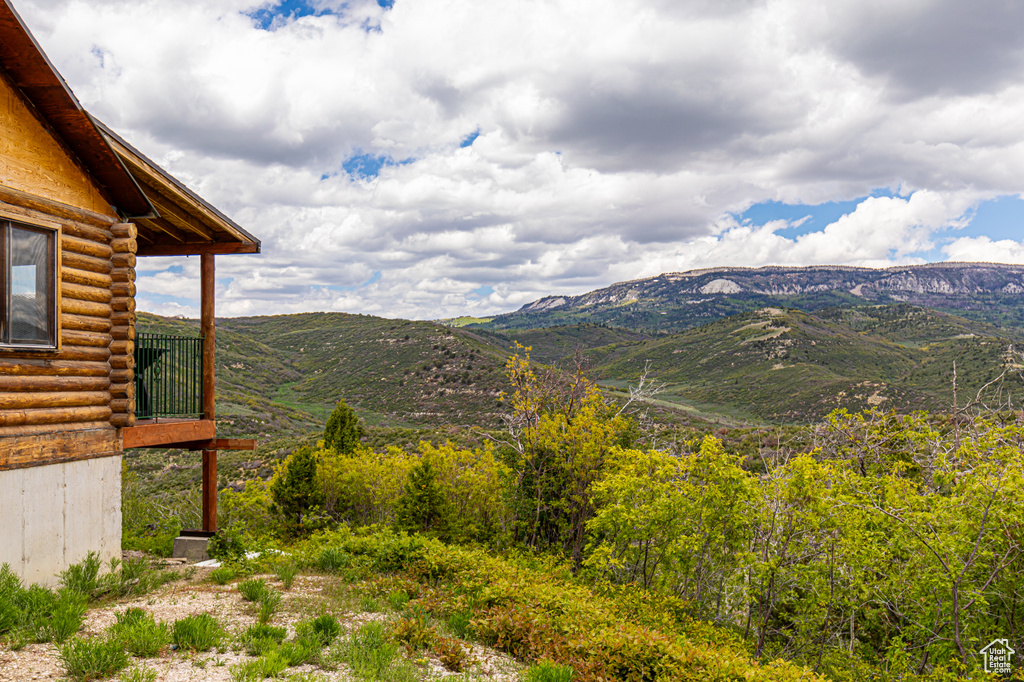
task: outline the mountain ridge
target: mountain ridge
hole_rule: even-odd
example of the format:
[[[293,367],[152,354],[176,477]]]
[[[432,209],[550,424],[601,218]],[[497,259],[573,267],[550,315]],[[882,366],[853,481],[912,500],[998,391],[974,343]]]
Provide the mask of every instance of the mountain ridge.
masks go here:
[[[531,328],[580,323],[604,324],[642,330],[678,330],[766,307],[786,307],[811,312],[824,308],[870,304],[908,303],[1001,325],[1024,326],[1024,265],[972,262],[946,262],[874,268],[841,265],[737,267],[720,267],[670,273],[620,282],[579,295],[554,295],[542,297],[512,312],[493,317],[490,321],[468,326],[489,329]]]

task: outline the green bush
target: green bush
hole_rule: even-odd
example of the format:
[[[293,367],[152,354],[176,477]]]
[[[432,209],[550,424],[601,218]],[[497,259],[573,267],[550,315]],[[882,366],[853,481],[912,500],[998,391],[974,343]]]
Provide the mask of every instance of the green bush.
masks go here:
[[[316,641],[320,647],[327,647],[341,634],[341,626],[337,618],[329,614],[324,614],[314,618],[302,621],[296,624],[296,634],[298,639]]]
[[[231,567],[221,566],[211,571],[209,578],[216,584],[221,585],[225,585],[235,578],[235,571]]]
[[[171,628],[171,641],[181,649],[196,651],[207,651],[220,645],[225,636],[224,629],[217,619],[209,614],[203,613],[189,616],[175,621]]]
[[[264,624],[255,624],[244,631],[239,638],[240,643],[249,655],[259,656],[268,651],[275,648],[285,639],[287,632],[284,627],[275,627]]]
[[[259,602],[270,590],[265,581],[261,578],[252,578],[238,584],[238,589],[243,598],[247,601],[252,602]]]
[[[152,658],[158,656],[160,652],[170,641],[170,633],[166,624],[156,622],[153,616],[140,608],[134,607],[115,614],[116,621],[110,628],[111,638],[119,641],[126,650],[134,656],[142,658]]]
[[[124,669],[128,663],[127,655],[116,640],[96,640],[73,638],[58,648],[59,657],[66,673],[72,681],[81,682],[109,677]]]
[[[562,665],[550,661],[544,660],[536,663],[526,670],[524,677],[526,682],[570,682],[574,674],[573,670],[570,666]]]
[[[90,551],[82,561],[69,567],[60,573],[60,583],[65,589],[75,591],[87,596],[92,596],[99,586],[99,571],[102,565],[97,553]]]
[[[121,682],[155,682],[157,678],[157,671],[152,668],[141,666],[136,666],[127,671],[120,676]]]
[[[282,597],[279,592],[269,590],[260,597],[258,602],[259,608],[258,615],[259,623],[264,624],[268,623],[276,612],[280,604]]]
[[[283,589],[290,590],[298,571],[297,567],[293,564],[289,563],[277,567],[275,571],[276,577],[281,581]]]
[[[45,627],[48,633],[48,639],[60,644],[81,629],[87,607],[85,595],[73,591],[71,592],[62,592],[54,604],[53,608]]]
[[[277,678],[288,666],[288,661],[277,649],[268,651],[255,660],[232,666],[230,672],[232,682],[255,682],[268,678]]]
[[[337,547],[325,547],[320,553],[316,560],[316,566],[321,570],[329,572],[339,572],[352,566],[352,557],[346,552]]]

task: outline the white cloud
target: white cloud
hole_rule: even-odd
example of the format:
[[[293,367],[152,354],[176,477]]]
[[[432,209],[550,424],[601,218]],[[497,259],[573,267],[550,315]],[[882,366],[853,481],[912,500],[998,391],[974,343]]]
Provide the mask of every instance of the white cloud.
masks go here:
[[[247,14],[273,4],[256,0],[16,0],[17,7],[85,106],[264,241],[263,255],[218,258],[219,311],[230,315],[329,309],[423,318],[502,311],[551,293],[573,293],[661,271],[720,265],[839,263],[879,265],[913,261],[935,248],[970,207],[986,197],[1024,192],[1024,80],[1013,3],[958,4],[952,0],[837,0],[824,6],[789,0],[768,3],[646,0],[515,0],[486,4],[452,0],[398,0],[387,12],[372,1],[314,3],[337,13],[279,21],[264,31]],[[862,197],[884,187],[901,187],[901,196],[869,198],[824,230],[805,234],[789,223],[740,225],[729,216],[765,199],[809,204]],[[139,282],[141,304],[173,308],[160,294],[188,292],[197,259],[152,262]],[[371,179],[350,178],[341,165],[356,153],[387,156],[394,162]],[[970,235],[944,246],[948,256],[1015,251]],[[176,304],[194,307],[196,293],[182,293]],[[466,149],[458,144],[476,130],[480,136]],[[486,297],[472,293],[483,285],[494,288]]]

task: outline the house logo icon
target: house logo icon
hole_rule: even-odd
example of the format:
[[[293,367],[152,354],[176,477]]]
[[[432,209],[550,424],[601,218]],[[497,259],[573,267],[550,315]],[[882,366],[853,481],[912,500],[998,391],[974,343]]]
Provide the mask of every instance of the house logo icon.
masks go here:
[[[1012,671],[1012,664],[1011,660],[1015,651],[1010,647],[1006,638],[996,639],[979,651],[984,656],[984,672],[994,674],[1010,674]]]

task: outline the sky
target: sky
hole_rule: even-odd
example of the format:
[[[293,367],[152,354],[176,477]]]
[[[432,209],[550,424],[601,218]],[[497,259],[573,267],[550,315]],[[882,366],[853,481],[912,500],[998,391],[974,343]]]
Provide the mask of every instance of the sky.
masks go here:
[[[491,3],[453,0],[11,0],[86,109],[261,240],[262,255],[218,256],[218,314],[232,316],[333,310],[414,319],[493,315],[552,294],[579,294],[620,281],[701,267],[838,264],[876,267],[950,260],[1024,263],[1024,42],[1024,3],[1001,0],[513,0]],[[139,309],[169,315],[198,315],[199,259],[145,258],[138,267]]]

